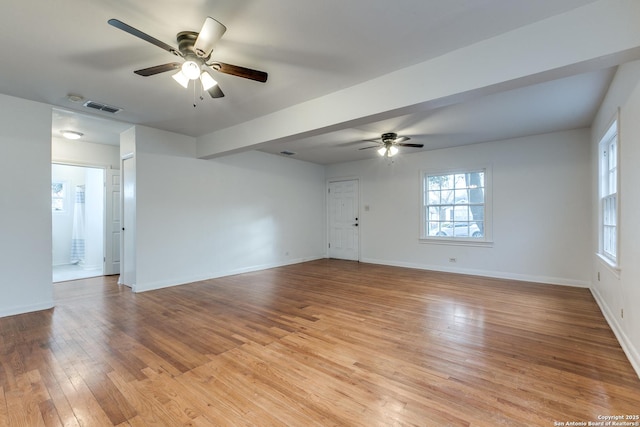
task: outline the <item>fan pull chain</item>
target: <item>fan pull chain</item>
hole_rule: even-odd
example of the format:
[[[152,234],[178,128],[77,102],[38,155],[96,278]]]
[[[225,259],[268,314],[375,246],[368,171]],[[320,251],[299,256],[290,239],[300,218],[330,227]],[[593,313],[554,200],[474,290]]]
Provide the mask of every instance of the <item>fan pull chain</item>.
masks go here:
[[[196,88],[198,85],[194,79],[193,90],[193,107],[195,108],[197,107],[196,98]],[[204,101],[203,90],[203,88],[200,84],[200,93],[198,96],[198,97],[200,101]]]
[[[196,108],[196,100],[195,102],[196,96],[196,85],[194,80],[193,89],[193,107]]]

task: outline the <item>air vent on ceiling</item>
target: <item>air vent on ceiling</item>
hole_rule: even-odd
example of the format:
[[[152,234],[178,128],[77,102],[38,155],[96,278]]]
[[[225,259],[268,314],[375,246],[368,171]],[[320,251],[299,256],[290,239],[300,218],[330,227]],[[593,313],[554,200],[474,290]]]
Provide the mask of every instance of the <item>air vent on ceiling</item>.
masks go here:
[[[114,114],[119,112],[122,110],[119,108],[100,103],[93,101],[88,101],[83,104],[84,108],[85,107]]]
[[[291,156],[297,154],[294,152],[288,151],[284,150],[286,151],[282,151],[279,153],[287,156]]]

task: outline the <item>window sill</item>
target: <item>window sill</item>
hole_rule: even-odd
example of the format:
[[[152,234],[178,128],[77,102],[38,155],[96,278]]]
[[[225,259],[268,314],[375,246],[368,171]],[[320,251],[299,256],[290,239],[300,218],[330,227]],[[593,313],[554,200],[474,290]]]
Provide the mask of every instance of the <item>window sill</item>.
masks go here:
[[[418,243],[425,244],[447,245],[460,246],[483,247],[493,247],[493,241],[470,239],[448,238],[445,237],[441,238],[431,237],[429,238],[420,238]]]
[[[620,277],[621,269],[618,264],[614,263],[612,260],[605,256],[600,253],[596,253],[596,255],[600,260],[603,265],[608,269],[619,279]]]

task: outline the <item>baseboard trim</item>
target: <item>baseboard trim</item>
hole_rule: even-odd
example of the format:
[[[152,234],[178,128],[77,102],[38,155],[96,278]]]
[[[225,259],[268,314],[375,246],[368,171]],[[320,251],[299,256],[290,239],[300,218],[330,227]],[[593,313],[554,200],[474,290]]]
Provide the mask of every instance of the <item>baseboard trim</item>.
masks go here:
[[[527,275],[488,270],[457,268],[449,268],[438,265],[432,265],[411,263],[383,260],[367,258],[362,258],[361,262],[384,265],[410,268],[443,272],[471,275],[495,278],[547,284],[586,288],[590,287],[590,282],[573,279],[544,276]]]
[[[133,289],[137,293],[145,292],[170,287],[183,285],[201,281],[214,279],[258,271],[306,262],[326,258],[323,256],[315,256],[313,257],[306,257],[283,261],[275,263],[270,263],[244,267],[236,269],[219,272],[213,272],[210,274],[186,277],[162,281],[147,283],[137,283]]]
[[[618,322],[616,317],[610,309],[596,288],[592,286],[590,290],[595,300],[626,355],[639,378],[640,378],[640,352],[636,349],[631,341],[625,333],[623,329]]]
[[[55,305],[53,301],[50,301],[42,303],[24,306],[13,307],[0,311],[0,317],[5,317],[22,314],[44,310],[50,309],[54,307]]]

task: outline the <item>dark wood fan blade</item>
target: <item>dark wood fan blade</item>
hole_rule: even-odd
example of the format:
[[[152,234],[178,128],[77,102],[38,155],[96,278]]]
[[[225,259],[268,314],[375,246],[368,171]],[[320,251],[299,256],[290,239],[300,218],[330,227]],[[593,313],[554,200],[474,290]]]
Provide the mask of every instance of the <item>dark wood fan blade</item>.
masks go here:
[[[176,55],[181,56],[179,52],[173,47],[143,32],[117,19],[109,19],[108,22],[111,25],[128,33],[141,39],[157,46],[163,49]]]
[[[372,146],[360,148],[359,150],[364,150],[374,148],[378,148],[382,147],[379,145],[375,145],[377,146]]]
[[[424,147],[424,144],[406,143],[396,143],[395,145],[406,147],[409,147],[420,148]]]
[[[212,98],[220,98],[225,96],[217,83],[216,85],[208,90],[208,92]]]
[[[410,140],[411,138],[404,136],[400,137],[399,137],[394,140],[394,144],[395,142],[396,144],[404,142]]]
[[[260,82],[266,82],[269,75],[265,72],[247,68],[229,64],[218,62],[207,64],[214,69],[222,73],[228,74],[244,78]]]
[[[173,62],[174,63],[169,63],[155,66],[147,68],[134,71],[134,73],[145,77],[165,72],[175,70],[180,68],[182,64],[181,63]]]

